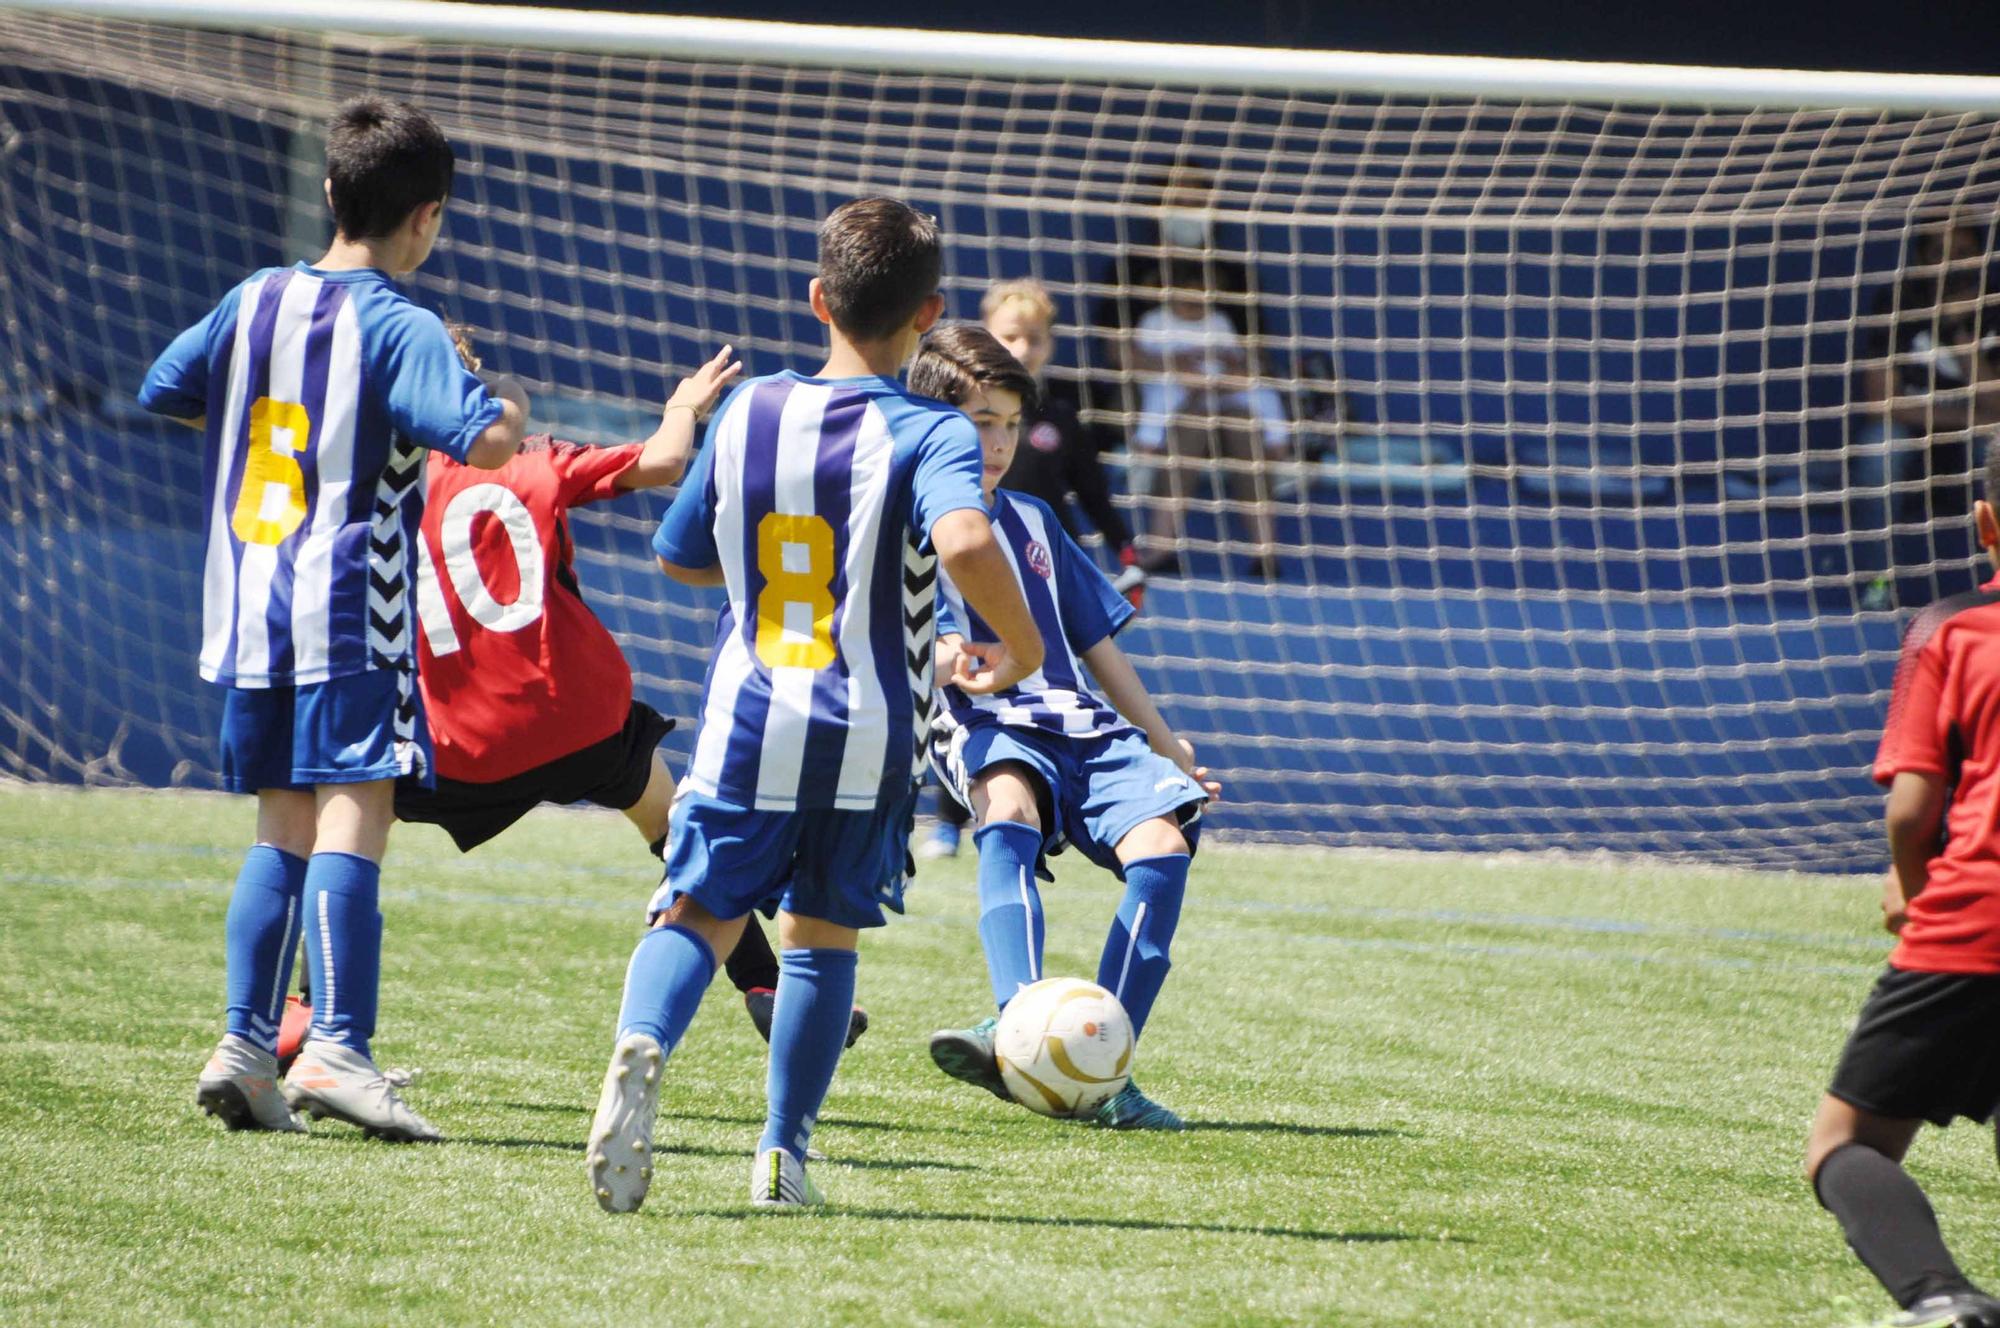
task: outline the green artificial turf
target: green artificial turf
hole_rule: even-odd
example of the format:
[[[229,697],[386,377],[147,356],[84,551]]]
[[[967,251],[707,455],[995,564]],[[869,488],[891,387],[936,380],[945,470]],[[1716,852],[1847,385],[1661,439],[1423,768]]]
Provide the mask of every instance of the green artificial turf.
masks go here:
[[[426,1070],[409,1098],[451,1137],[443,1147],[386,1146],[327,1122],[306,1138],[229,1134],[192,1107],[194,1078],[220,1029],[222,913],[252,815],[247,799],[0,787],[0,1322],[29,1324],[907,1324],[1843,1324],[1890,1308],[1797,1174],[1804,1127],[1885,950],[1871,882],[1634,865],[1214,847],[1197,860],[1169,981],[1136,1062],[1141,1083],[1193,1124],[1181,1136],[1123,1135],[1040,1119],[936,1073],[924,1037],[989,1009],[968,860],[926,866],[904,917],[864,939],[860,988],[873,1028],[843,1062],[816,1136],[824,1213],[764,1215],[747,1206],[748,1158],[762,1119],[763,1045],[722,979],[666,1072],[654,1193],[637,1216],[606,1217],[588,1194],[581,1152],[628,956],[657,869],[622,819],[548,809],[469,858],[429,827],[399,828],[384,876],[386,935],[378,1060]],[[1911,1161],[1972,1275],[2000,1275],[1992,1138],[1964,1124],[1920,1139]],[[1070,854],[1047,890],[1050,974],[1092,975],[1117,883]]]

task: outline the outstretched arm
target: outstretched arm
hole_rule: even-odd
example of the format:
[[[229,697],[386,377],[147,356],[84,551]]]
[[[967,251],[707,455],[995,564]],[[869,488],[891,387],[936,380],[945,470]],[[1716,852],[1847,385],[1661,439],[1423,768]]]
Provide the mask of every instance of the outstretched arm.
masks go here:
[[[742,373],[742,362],[733,360],[733,347],[726,345],[709,361],[679,384],[663,411],[659,427],[645,443],[638,459],[617,477],[616,484],[622,490],[646,489],[679,483],[692,454],[698,427],[723,391]]]
[[[1192,746],[1178,736],[1164,718],[1129,661],[1112,637],[1106,637],[1082,653],[1082,660],[1121,716],[1144,731],[1154,752],[1174,762],[1213,798],[1221,796],[1221,784],[1210,779],[1210,771],[1195,764]]]

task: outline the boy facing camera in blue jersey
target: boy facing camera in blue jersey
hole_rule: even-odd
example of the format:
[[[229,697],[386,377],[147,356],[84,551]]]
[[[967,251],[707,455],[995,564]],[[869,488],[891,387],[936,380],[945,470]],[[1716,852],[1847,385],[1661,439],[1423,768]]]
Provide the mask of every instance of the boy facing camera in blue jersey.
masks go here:
[[[979,860],[980,933],[996,1003],[1002,1010],[1017,990],[1043,978],[1044,921],[1035,876],[1044,856],[1071,844],[1122,879],[1127,888],[1103,949],[1097,981],[1125,1004],[1136,1037],[1142,1032],[1166,975],[1202,808],[1222,790],[1165,721],[1113,637],[1136,612],[1038,499],[998,488],[1015,452],[1023,409],[1033,403],[1036,382],[985,328],[959,324],[926,336],[909,376],[910,390],[961,406],[977,426],[984,451],[983,494],[1014,574],[1047,645],[1043,665],[1015,686],[977,695],[956,684],[956,654],[965,638],[988,635],[980,612],[945,570],[939,613],[939,667],[948,672],[932,755],[940,777],[974,813]],[[995,1063],[991,1016],[968,1029],[939,1031],[931,1040],[932,1058],[945,1072],[1011,1101]],[[1131,1084],[1096,1110],[1093,1121],[1112,1128],[1179,1130],[1183,1122]]]
[[[293,1110],[345,1120],[392,1141],[436,1140],[438,1132],[405,1104],[371,1059],[380,963],[379,879],[398,775],[432,781],[430,740],[417,690],[412,586],[428,449],[488,470],[503,465],[519,450],[526,400],[497,400],[464,365],[441,319],[413,304],[394,283],[424,263],[438,238],[455,166],[451,146],[428,116],[405,104],[363,97],[340,106],[328,130],[326,191],[337,233],[319,262],[255,272],[160,354],[138,395],[144,408],[203,429],[208,535],[204,567],[202,677],[225,686],[221,768],[227,789],[258,794],[257,840],[242,864],[225,921],[227,1031],[197,1084],[197,1103],[233,1128],[301,1131]],[[307,1040],[279,1092],[274,1048],[302,923],[313,931],[306,955],[316,1003]]]
[[[589,1138],[587,1164],[594,1195],[608,1212],[636,1210],[650,1187],[660,1071],[688,1026],[721,955],[731,952],[752,909],[777,910],[782,956],[771,1027],[766,1124],[752,1163],[751,1200],[761,1207],[793,1207],[824,1202],[804,1169],[809,1136],[841,1054],[854,998],[858,933],[901,907],[922,735],[932,684],[932,601],[940,563],[995,633],[966,649],[953,682],[971,696],[1007,688],[1042,665],[1043,644],[983,507],[979,436],[962,412],[909,394],[895,377],[940,312],[941,245],[935,221],[892,199],[868,198],[840,206],[821,225],[819,275],[809,286],[810,308],[831,334],[829,359],[813,378],[790,371],[745,381],[726,398],[653,543],[664,573],[685,584],[726,588],[690,766],[671,811],[665,876],[628,969],[616,1043]]]

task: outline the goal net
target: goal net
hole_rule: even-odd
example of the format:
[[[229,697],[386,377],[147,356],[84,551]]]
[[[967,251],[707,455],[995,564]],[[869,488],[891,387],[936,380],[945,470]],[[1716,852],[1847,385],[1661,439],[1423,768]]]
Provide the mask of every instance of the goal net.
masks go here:
[[[412,283],[420,299],[471,328],[488,363],[528,384],[541,428],[590,443],[643,437],[677,378],[726,341],[758,372],[816,365],[823,334],[804,305],[818,218],[845,198],[886,191],[936,213],[947,235],[949,316],[973,318],[989,282],[1033,276],[1054,295],[1061,323],[1048,381],[1097,431],[1120,509],[1160,571],[1124,643],[1167,713],[1229,784],[1216,830],[1340,845],[1661,853],[1743,864],[1849,870],[1879,865],[1879,796],[1867,776],[1904,625],[1915,608],[1981,579],[1964,529],[2000,359],[1989,259],[2000,196],[2000,97],[1991,81],[1733,75],[982,39],[971,43],[839,30],[386,4],[404,35],[343,29],[336,4],[210,5],[207,23],[146,21],[142,2],[0,2],[0,771],[24,778],[212,786],[218,697],[197,680],[200,454],[191,435],[138,414],[131,398],[152,356],[252,268],[316,257],[327,237],[318,128],[341,98],[368,91],[416,101],[445,125],[461,161],[443,243]],[[578,514],[580,579],[664,713],[693,716],[713,607],[657,576],[646,541],[661,500],[645,496]]]

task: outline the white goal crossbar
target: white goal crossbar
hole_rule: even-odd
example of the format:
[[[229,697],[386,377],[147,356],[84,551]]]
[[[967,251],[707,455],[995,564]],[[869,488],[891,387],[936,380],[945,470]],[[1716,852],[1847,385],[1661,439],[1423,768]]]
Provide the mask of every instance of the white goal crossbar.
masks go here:
[[[0,0],[1,8],[249,30],[279,30],[680,58],[1027,79],[1065,79],[1272,90],[1712,107],[1872,108],[1933,111],[2000,111],[2000,78],[1346,52],[1041,37],[547,9],[425,0]]]

